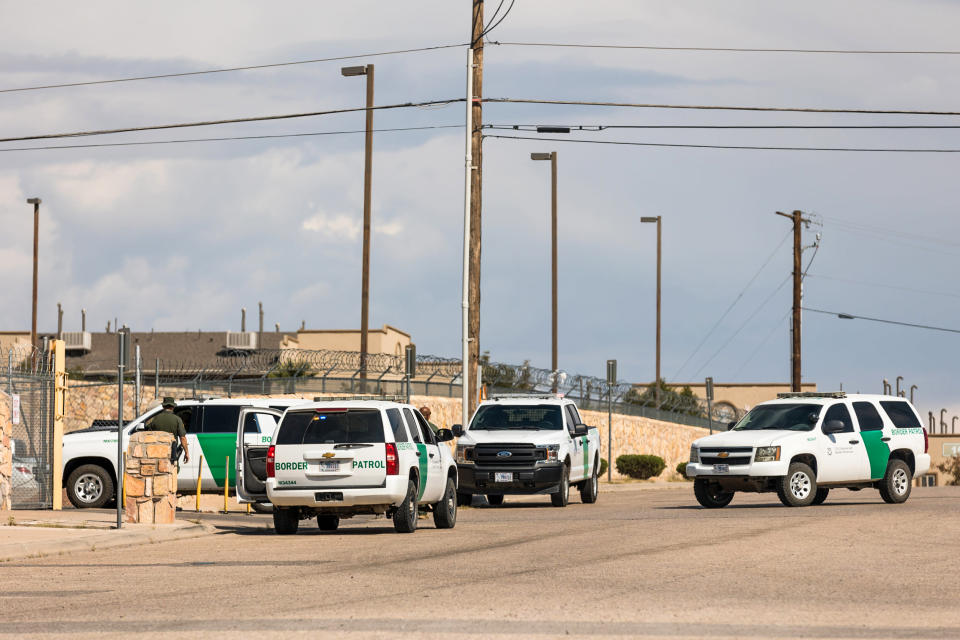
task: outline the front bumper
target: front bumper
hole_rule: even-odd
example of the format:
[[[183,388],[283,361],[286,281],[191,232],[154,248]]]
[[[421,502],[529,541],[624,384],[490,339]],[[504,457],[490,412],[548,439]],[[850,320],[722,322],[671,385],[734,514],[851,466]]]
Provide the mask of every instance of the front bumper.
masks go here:
[[[740,476],[759,478],[785,476],[789,465],[788,461],[781,460],[772,462],[753,462],[742,465],[729,465],[726,471],[718,470],[719,465],[696,463],[688,463],[686,467],[686,475],[693,478],[702,477],[708,477],[712,479],[721,479],[725,477]]]
[[[294,486],[278,486],[275,479],[271,478],[267,480],[267,497],[272,504],[279,506],[296,506],[318,508],[330,508],[383,505],[388,506],[397,506],[404,500],[408,486],[408,478],[400,476],[388,476],[383,486],[375,487],[345,487],[314,485]]]
[[[562,479],[563,464],[540,465],[526,467],[458,465],[458,491],[465,493],[488,494],[518,494],[551,493],[556,491]],[[508,482],[496,482],[496,473],[511,473],[512,479]]]

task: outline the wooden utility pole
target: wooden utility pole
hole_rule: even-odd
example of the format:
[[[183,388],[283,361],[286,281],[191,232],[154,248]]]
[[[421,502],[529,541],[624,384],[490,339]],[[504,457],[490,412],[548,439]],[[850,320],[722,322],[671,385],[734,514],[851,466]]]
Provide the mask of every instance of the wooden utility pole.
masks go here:
[[[804,218],[801,211],[796,210],[791,215],[780,212],[775,213],[791,220],[793,224],[793,290],[791,340],[791,389],[795,392],[801,391],[802,374],[801,357],[801,341],[802,269],[801,261],[802,251],[802,224],[809,224],[809,220]]]
[[[469,380],[475,386],[477,380],[480,350],[479,336],[480,332],[480,283],[481,279],[482,165],[482,135],[483,38],[481,36],[484,25],[484,0],[472,0],[472,12],[471,39],[474,56],[472,123],[473,130],[472,141],[472,168],[470,213],[468,319],[469,355],[468,369],[470,373]],[[468,393],[469,401],[468,415],[472,415],[478,402],[477,394],[471,388]]]

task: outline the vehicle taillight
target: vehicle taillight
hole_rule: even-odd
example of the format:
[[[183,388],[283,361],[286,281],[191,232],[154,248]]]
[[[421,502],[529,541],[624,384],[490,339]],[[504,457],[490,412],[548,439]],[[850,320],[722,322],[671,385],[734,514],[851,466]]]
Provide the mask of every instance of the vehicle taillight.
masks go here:
[[[929,442],[927,430],[924,427],[923,431],[924,435],[924,453],[928,453],[929,446]]]
[[[396,445],[393,443],[385,443],[386,461],[386,475],[398,475],[398,458]]]
[[[27,475],[32,475],[32,470],[29,468],[25,466],[16,466],[15,469],[22,474]]]
[[[270,445],[268,449],[266,460],[266,473],[268,478],[275,478],[275,445]]]

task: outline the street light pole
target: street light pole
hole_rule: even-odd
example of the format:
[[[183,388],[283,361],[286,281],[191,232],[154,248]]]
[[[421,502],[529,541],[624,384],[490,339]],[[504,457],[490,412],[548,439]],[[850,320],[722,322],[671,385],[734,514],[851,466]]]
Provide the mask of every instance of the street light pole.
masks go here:
[[[39,207],[42,202],[40,198],[28,198],[26,202],[34,205],[34,227],[33,250],[33,274],[32,299],[31,345],[36,348],[37,338],[37,310],[38,288],[38,243],[39,221]]]
[[[556,393],[557,389],[558,354],[558,241],[557,218],[557,151],[547,153],[531,153],[531,160],[549,160],[551,164],[551,244],[552,266],[551,270],[552,294],[552,329],[551,370],[553,374],[552,392]]]
[[[657,254],[656,299],[656,330],[655,383],[654,387],[655,391],[655,404],[659,409],[660,402],[661,354],[661,266],[662,262],[661,243],[662,216],[654,217],[641,217],[641,223],[651,223],[655,222],[657,225]]]
[[[369,64],[364,66],[342,67],[341,72],[344,77],[366,75],[366,102],[364,190],[363,234],[362,261],[360,363],[360,389],[362,394],[366,389],[368,341],[369,299],[369,274],[371,223],[372,147],[373,138],[374,64]]]

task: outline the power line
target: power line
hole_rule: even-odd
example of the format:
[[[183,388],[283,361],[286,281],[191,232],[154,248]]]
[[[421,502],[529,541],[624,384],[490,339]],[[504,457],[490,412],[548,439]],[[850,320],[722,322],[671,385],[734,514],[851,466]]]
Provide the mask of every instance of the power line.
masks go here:
[[[535,132],[538,128],[549,127],[569,128],[573,131],[583,131],[598,132],[613,129],[718,130],[889,130],[960,129],[960,125],[672,125],[656,124],[634,125],[617,125],[523,124],[484,124],[482,129],[505,130],[511,130],[527,132]]]
[[[782,239],[738,294],[688,357],[674,374],[671,379],[676,380],[687,365],[695,356],[725,318],[741,299],[750,287],[774,257],[786,241],[791,235],[792,231],[788,231]]]
[[[737,145],[697,144],[636,142],[628,141],[594,140],[538,137],[491,135],[483,135],[484,138],[565,142],[570,143],[669,148],[684,148],[707,149],[737,150],[780,151],[854,152],[899,153],[960,153],[960,149],[861,148],[847,147],[807,147],[785,146]]]
[[[802,309],[806,311],[828,315],[834,315],[842,319],[859,319],[877,322],[902,326],[954,333],[960,333],[960,329],[945,328],[919,324],[898,321],[868,317],[850,314],[809,308],[803,307]]]
[[[0,142],[15,142],[33,140],[90,136],[154,130],[182,128],[253,122],[272,121],[365,111],[365,107],[350,108],[289,114],[251,117],[171,124],[99,130],[5,138],[0,138]],[[382,110],[439,105],[446,105],[458,102],[464,102],[464,98],[428,101],[415,103],[401,103],[388,105],[374,106],[370,110]]]
[[[881,283],[871,282],[819,274],[807,274],[808,277],[813,277],[817,279],[829,280],[862,286],[869,286],[916,293],[955,298],[960,298],[960,294],[948,292],[920,289],[914,287],[902,286]]]
[[[960,55],[960,51],[950,50],[895,50],[873,49],[816,49],[794,48],[758,48],[736,47],[698,47],[676,46],[640,45],[608,45],[569,43],[515,42],[489,41],[491,45],[533,47],[610,49],[629,50],[687,51],[700,52],[788,53],[818,54],[890,55]]]
[[[305,137],[366,133],[365,129],[353,130],[264,135],[219,137],[152,141],[142,141],[115,143],[93,143],[89,144],[10,148],[2,148],[0,152],[66,149],[138,146],[223,141],[250,140]],[[438,125],[411,127],[372,129],[374,133],[384,132],[396,132],[438,129],[463,128],[463,124],[457,125]]]
[[[540,99],[511,98],[484,98],[482,102],[499,103],[531,104],[582,106],[595,106],[629,108],[664,109],[748,111],[767,112],[831,113],[848,114],[931,115],[952,116],[960,115],[957,111],[882,110],[876,109],[843,109],[796,107],[721,106],[715,105],[681,105],[646,103],[629,103],[601,101],[552,100]]]
[[[748,364],[753,360],[770,338],[781,325],[791,314],[793,310],[788,310],[776,323],[758,344],[750,355],[735,372],[732,377],[735,379]]]
[[[501,1],[493,15],[488,23],[488,25],[480,34],[474,44],[483,38],[503,22],[512,10],[516,0],[511,0],[511,2],[503,16],[498,20],[496,20],[498,14],[503,4],[503,0]]]
[[[390,55],[406,53],[419,52],[467,46],[463,43],[397,50],[362,54],[264,64],[194,71],[130,77],[103,80],[56,84],[4,89],[0,89],[0,93],[7,93],[82,86],[129,82],[145,80],[160,79],[232,72],[328,62]]]

